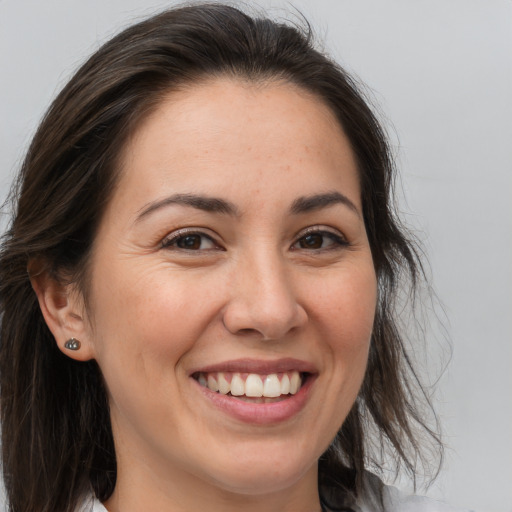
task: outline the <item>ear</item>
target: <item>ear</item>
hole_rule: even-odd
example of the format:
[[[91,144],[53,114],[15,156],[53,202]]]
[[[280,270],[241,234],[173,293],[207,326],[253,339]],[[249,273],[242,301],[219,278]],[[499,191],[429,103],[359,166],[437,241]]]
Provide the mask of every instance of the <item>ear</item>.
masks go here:
[[[95,353],[92,334],[86,314],[85,304],[82,295],[74,284],[62,284],[56,278],[52,277],[46,269],[37,269],[36,273],[31,272],[38,266],[33,264],[29,270],[31,284],[37,296],[40,308],[47,325],[55,338],[58,347],[66,356],[79,361],[86,361],[94,358]],[[64,345],[71,337],[79,340],[81,347],[77,350],[69,350]]]

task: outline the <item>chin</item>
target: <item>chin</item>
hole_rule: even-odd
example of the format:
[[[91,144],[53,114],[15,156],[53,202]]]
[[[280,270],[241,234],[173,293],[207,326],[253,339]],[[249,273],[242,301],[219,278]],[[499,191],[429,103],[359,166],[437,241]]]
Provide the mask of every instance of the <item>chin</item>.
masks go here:
[[[309,471],[317,472],[317,464],[316,460],[312,467],[300,468],[301,469],[285,467],[278,469],[267,463],[264,467],[252,468],[243,473],[236,471],[231,474],[218,475],[215,481],[216,486],[230,493],[249,496],[256,496],[267,494],[277,493],[288,489],[299,483]]]
[[[210,474],[209,480],[212,480],[215,486],[231,493],[247,495],[259,495],[277,492],[287,489],[299,483],[308,473],[313,472],[316,476],[318,461],[317,457],[310,453],[308,458],[305,451],[296,446],[293,450],[288,443],[286,446],[277,447],[273,446],[261,447],[255,451],[243,448],[238,453],[232,452],[227,460],[221,461],[217,459],[216,471]]]

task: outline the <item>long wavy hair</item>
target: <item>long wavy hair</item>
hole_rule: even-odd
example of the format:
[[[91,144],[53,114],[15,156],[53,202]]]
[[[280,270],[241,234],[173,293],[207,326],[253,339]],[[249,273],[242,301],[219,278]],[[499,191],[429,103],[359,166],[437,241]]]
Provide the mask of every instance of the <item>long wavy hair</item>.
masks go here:
[[[116,483],[116,459],[105,387],[96,361],[77,362],[60,353],[42,315],[26,269],[35,262],[55,279],[76,282],[87,298],[88,263],[97,228],[118,180],[118,157],[131,133],[168,93],[212,77],[230,77],[254,82],[284,80],[316,95],[332,110],[350,142],[358,163],[364,219],[378,280],[378,302],[366,374],[358,398],[328,450],[319,461],[320,488],[337,488],[354,497],[363,490],[365,470],[404,466],[414,476],[422,457],[425,440],[440,454],[441,444],[435,431],[424,418],[425,409],[431,410],[429,397],[420,383],[403,339],[397,315],[397,299],[406,280],[412,294],[424,275],[415,245],[398,220],[393,201],[394,164],[385,134],[354,78],[315,47],[310,27],[278,22],[245,13],[236,8],[217,4],[200,4],[168,10],[128,28],[105,44],[80,68],[51,105],[34,136],[11,194],[13,214],[11,223],[3,238],[0,256],[0,377],[3,469],[10,512],[72,512],[85,492],[92,490],[101,501],[110,497]]]

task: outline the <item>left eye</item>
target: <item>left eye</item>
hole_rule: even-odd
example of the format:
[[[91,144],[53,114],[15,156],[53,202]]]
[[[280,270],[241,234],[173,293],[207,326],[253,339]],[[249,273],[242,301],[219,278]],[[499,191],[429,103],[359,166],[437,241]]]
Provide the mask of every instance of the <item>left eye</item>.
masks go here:
[[[347,245],[346,239],[334,233],[322,231],[317,232],[310,232],[301,237],[293,246],[294,249],[303,249],[316,250],[329,248],[337,246],[343,246]]]
[[[183,233],[172,236],[165,240],[162,245],[165,248],[175,248],[193,251],[215,249],[217,246],[211,238],[204,234],[198,233]]]

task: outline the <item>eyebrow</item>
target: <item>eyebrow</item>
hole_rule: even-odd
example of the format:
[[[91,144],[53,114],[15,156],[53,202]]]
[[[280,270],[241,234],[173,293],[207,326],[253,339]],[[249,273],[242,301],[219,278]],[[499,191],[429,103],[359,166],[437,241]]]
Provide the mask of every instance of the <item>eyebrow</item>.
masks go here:
[[[137,222],[157,210],[174,204],[191,207],[207,212],[225,214],[232,216],[241,216],[238,208],[232,203],[226,200],[219,198],[193,194],[175,194],[166,198],[152,202],[146,205],[140,210],[135,222]],[[290,213],[296,215],[306,213],[329,207],[336,204],[342,204],[348,207],[360,217],[360,213],[355,205],[349,198],[337,191],[299,197],[292,204],[290,208]]]
[[[290,209],[292,214],[300,214],[318,210],[337,204],[343,204],[360,216],[360,212],[354,203],[349,198],[337,191],[333,191],[331,192],[317,194],[310,196],[305,196],[297,198],[293,203]]]
[[[208,212],[215,213],[225,214],[233,216],[238,216],[239,212],[236,206],[232,203],[223,199],[193,194],[176,194],[166,198],[152,202],[146,205],[140,210],[136,220],[137,222],[155,211],[167,206],[176,204],[179,205],[187,206]]]

